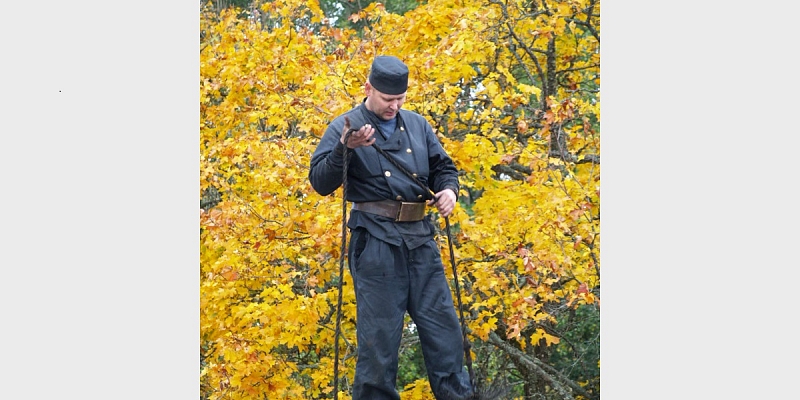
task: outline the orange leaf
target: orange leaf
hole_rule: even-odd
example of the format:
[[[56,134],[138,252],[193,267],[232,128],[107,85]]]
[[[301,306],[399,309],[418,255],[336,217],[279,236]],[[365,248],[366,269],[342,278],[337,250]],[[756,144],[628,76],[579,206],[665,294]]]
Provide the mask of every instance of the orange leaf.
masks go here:
[[[220,275],[222,275],[226,280],[231,281],[236,280],[239,276],[238,272],[234,270],[231,266],[227,266],[222,269]]]
[[[588,289],[586,283],[581,283],[579,287],[576,292],[577,294],[588,293]]]
[[[523,134],[527,132],[528,128],[528,125],[526,121],[524,120],[520,120],[517,124],[517,130],[518,132]]]

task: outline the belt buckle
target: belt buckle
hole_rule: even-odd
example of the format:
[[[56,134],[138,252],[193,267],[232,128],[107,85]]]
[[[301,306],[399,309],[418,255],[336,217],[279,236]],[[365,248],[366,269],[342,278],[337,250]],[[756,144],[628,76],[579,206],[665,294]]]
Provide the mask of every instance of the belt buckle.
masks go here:
[[[418,220],[418,216],[419,212],[415,212],[416,208],[420,206],[420,203],[401,202],[395,220],[397,222],[411,221]]]

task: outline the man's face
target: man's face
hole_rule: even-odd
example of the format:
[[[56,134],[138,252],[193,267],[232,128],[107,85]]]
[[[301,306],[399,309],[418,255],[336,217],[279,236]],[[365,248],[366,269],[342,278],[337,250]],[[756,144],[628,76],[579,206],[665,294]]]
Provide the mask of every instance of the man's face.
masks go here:
[[[384,120],[390,120],[395,117],[404,102],[406,98],[406,93],[395,95],[384,94],[378,91],[367,82],[365,85],[366,97],[367,95],[366,105],[367,109],[371,111]]]

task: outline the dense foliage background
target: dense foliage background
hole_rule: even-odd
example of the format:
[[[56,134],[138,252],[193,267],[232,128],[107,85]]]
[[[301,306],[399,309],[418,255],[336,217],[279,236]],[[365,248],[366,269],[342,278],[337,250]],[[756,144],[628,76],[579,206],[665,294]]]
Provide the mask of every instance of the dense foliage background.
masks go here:
[[[200,390],[203,399],[320,399],[333,397],[333,345],[337,283],[344,279],[343,336],[341,347],[339,398],[347,399],[355,364],[355,307],[350,276],[338,276],[342,219],[341,188],[327,198],[316,195],[307,180],[309,158],[329,121],[363,100],[363,83],[374,55],[397,55],[410,67],[410,85],[405,107],[426,116],[461,172],[460,202],[451,218],[458,276],[479,388],[500,390],[499,398],[550,399],[599,399],[600,218],[599,53],[599,1],[446,0],[400,1],[387,4],[352,1],[211,1],[202,6],[200,26],[201,306]],[[432,399],[414,329],[407,329],[403,339],[398,386],[402,399]],[[447,275],[452,278],[446,235],[439,235]]]

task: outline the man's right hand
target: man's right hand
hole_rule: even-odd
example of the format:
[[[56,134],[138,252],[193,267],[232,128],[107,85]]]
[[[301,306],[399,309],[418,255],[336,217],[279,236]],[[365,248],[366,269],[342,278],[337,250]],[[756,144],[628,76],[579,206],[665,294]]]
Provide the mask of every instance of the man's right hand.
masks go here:
[[[375,130],[370,124],[366,124],[358,130],[351,133],[346,144],[348,148],[353,149],[364,146],[370,146],[376,141],[373,137]],[[349,118],[345,115],[345,123],[340,141],[344,145],[345,133],[351,128]]]

